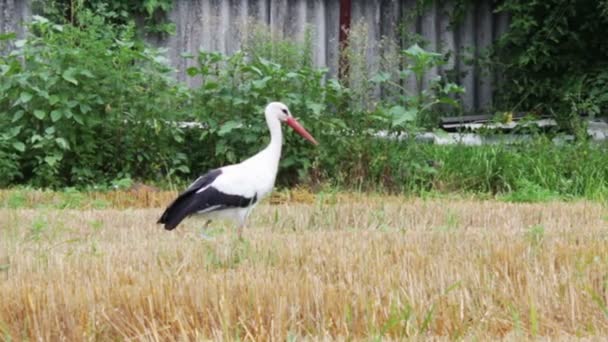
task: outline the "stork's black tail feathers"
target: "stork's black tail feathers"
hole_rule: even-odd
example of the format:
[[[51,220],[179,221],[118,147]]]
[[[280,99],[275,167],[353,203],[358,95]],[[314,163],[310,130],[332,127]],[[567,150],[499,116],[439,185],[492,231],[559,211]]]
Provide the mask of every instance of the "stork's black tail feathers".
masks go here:
[[[164,224],[164,228],[167,230],[172,230],[176,228],[179,223],[191,213],[191,207],[192,201],[189,199],[196,193],[192,192],[184,193],[177,198],[164,212],[160,218],[157,223]]]

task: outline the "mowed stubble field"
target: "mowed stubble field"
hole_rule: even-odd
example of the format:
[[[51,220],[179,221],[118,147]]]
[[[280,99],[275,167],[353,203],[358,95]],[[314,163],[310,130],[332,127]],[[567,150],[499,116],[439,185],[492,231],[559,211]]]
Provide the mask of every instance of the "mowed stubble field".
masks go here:
[[[408,337],[417,340],[520,340],[541,337],[564,340],[583,337],[600,339],[608,335],[608,211],[603,204],[584,202],[529,204],[512,204],[496,201],[425,199],[371,196],[316,199],[311,203],[262,204],[255,210],[243,243],[236,240],[226,224],[217,225],[209,232],[216,238],[209,242],[198,238],[200,221],[190,220],[171,233],[154,224],[163,208],[62,210],[56,209],[0,209],[0,340],[13,340],[235,340],[341,340],[400,339]]]

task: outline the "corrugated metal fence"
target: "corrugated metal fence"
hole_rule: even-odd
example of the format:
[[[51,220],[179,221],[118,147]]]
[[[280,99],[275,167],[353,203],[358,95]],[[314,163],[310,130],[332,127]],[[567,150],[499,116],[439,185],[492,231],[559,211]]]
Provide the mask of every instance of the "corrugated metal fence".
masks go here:
[[[191,84],[195,81],[185,76],[185,68],[192,62],[180,57],[185,52],[196,54],[201,49],[231,53],[239,49],[247,27],[245,23],[253,21],[268,24],[273,32],[303,40],[307,26],[312,28],[313,57],[316,65],[328,67],[333,74],[337,73],[339,57],[339,0],[174,0],[174,9],[169,15],[170,20],[176,24],[176,34],[168,37],[150,39],[154,44],[168,48],[169,61],[179,70],[177,78]],[[493,90],[498,78],[492,74],[470,65],[471,58],[475,58],[508,28],[507,15],[494,13],[493,0],[479,0],[466,10],[458,26],[450,27],[451,13],[455,10],[445,1],[439,1],[429,6],[419,15],[415,14],[416,0],[352,0],[352,24],[365,26],[368,41],[366,57],[370,65],[374,65],[380,54],[380,48],[377,43],[383,36],[393,40],[404,49],[409,42],[399,32],[418,33],[428,42],[426,46],[429,50],[445,52],[452,51],[448,64],[439,70],[432,70],[430,76],[452,68],[459,77],[459,81],[467,90],[462,100],[467,109],[479,110],[491,104]],[[0,0],[0,31],[22,31],[19,23],[29,15],[29,1],[9,0]],[[416,84],[412,83],[406,86],[415,91]]]
[[[14,32],[21,36],[23,36],[24,31],[22,23],[23,21],[28,19],[31,15],[30,10],[30,2],[25,0],[0,0],[0,33]]]

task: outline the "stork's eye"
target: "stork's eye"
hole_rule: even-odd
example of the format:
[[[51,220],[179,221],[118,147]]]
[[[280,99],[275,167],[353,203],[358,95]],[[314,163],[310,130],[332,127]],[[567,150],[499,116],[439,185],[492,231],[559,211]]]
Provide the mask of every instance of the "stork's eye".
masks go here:
[[[287,109],[282,109],[282,111],[284,114],[288,114],[288,113]]]

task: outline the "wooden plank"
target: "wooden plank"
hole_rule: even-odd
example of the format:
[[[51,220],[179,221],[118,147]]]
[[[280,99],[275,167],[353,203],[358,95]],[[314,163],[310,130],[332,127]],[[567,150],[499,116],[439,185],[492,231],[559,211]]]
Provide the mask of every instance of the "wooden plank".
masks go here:
[[[242,13],[243,12],[242,8],[247,8],[247,0],[228,0],[223,2],[225,3],[227,8],[224,9],[226,17],[224,20],[227,24],[225,49],[227,54],[232,54],[241,48],[241,38],[242,34],[245,29]]]
[[[200,32],[202,36],[199,48],[206,51],[210,51],[214,48],[212,45],[211,31],[211,27],[215,26],[212,21],[213,19],[211,13],[211,5],[210,1],[204,0],[198,0],[193,3],[197,4],[186,9],[189,13],[196,12],[196,17],[190,25],[199,26]],[[186,22],[183,24],[179,24],[186,26],[189,24]]]
[[[249,17],[255,22],[258,23],[269,24],[269,0],[249,0],[248,7],[249,5],[248,13]]]
[[[287,0],[270,0],[270,27],[272,34],[278,37],[284,36],[286,24],[288,20],[288,4]]]
[[[207,1],[203,0],[203,4],[204,8],[203,17],[204,22],[208,25],[207,30],[208,30],[206,39],[208,40],[207,46],[209,51],[217,51],[222,52],[223,42],[221,44],[219,40],[223,41],[224,33],[224,28],[221,27],[221,5],[225,0],[209,0]]]
[[[449,3],[445,3],[438,9],[439,23],[439,41],[438,52],[445,54],[445,53],[449,53],[449,59],[447,60],[445,65],[440,68],[440,71],[444,76],[446,72],[452,70],[457,66],[456,57],[456,51],[457,47],[456,44],[455,33],[451,25],[451,20],[450,16],[453,11],[453,4]]]
[[[312,31],[313,57],[313,62],[316,67],[324,67],[328,66],[327,55],[327,47],[326,43],[327,39],[326,14],[326,3],[321,0],[315,0],[313,1],[307,1],[308,5],[307,12],[307,19],[306,21]]]
[[[475,8],[469,5],[462,22],[458,29],[458,38],[459,43],[458,50],[458,69],[461,76],[460,83],[465,89],[465,93],[460,97],[465,111],[471,111],[476,109],[476,87],[475,78],[476,70],[471,64],[475,56]]]
[[[288,0],[287,5],[287,14],[284,31],[285,37],[293,38],[300,42],[304,41],[304,37],[306,22],[307,8],[306,4],[306,0]]]
[[[478,115],[466,115],[454,117],[441,117],[440,121],[442,125],[447,124],[465,123],[480,122],[485,122],[492,121],[495,115],[491,114],[480,114]],[[517,120],[525,117],[531,114],[528,112],[514,112],[512,119]],[[549,115],[537,116],[538,119],[545,118],[549,118]]]
[[[228,48],[231,43],[230,42],[231,37],[229,33],[231,28],[230,11],[230,4],[228,0],[223,0],[219,2],[218,7],[219,11],[217,16],[218,24],[218,37],[217,41],[218,43],[217,50],[225,54],[231,53]]]
[[[491,3],[487,1],[483,1],[478,4],[477,10],[476,31],[477,37],[476,41],[477,51],[477,57],[480,57],[486,54],[492,43],[493,33],[493,21]],[[493,73],[485,68],[479,68],[478,76],[476,81],[478,90],[477,93],[478,98],[477,103],[477,110],[485,110],[490,108],[492,104],[493,80]]]
[[[424,46],[425,50],[434,52],[438,50],[438,24],[437,5],[435,1],[423,12],[421,19],[421,33],[427,43]],[[430,81],[438,75],[438,68],[433,66],[424,76],[422,82],[422,89],[428,88]]]
[[[4,0],[0,2],[0,33],[8,33],[10,32],[15,33],[18,39],[24,38],[28,29],[22,24],[30,19],[32,15],[31,10],[31,0]],[[6,46],[6,51],[9,51],[13,47],[11,43],[10,45]],[[0,53],[2,53],[3,49],[0,49]]]
[[[402,34],[401,49],[407,49],[415,42],[410,37],[419,33],[418,27],[419,25],[419,18],[416,12],[416,8],[417,0],[406,0],[402,1],[400,15],[402,24],[404,25],[404,30],[408,33]],[[405,90],[411,95],[419,94],[421,90],[413,74],[403,81]],[[406,64],[402,67],[405,68]]]
[[[381,0],[380,3],[380,32],[381,36],[385,37],[393,41],[395,41],[399,36],[400,7],[400,0]]]
[[[400,1],[396,0],[382,0],[380,3],[380,35],[382,38],[382,44],[380,47],[380,52],[381,56],[380,67],[384,72],[389,72],[395,81],[399,78],[399,71],[401,68],[399,27],[400,15]],[[403,95],[402,91],[392,86],[381,88],[381,96],[389,101],[393,101],[397,100],[396,95]]]
[[[510,18],[508,13],[493,13],[495,25],[493,40],[496,41],[500,39],[500,37],[508,31],[510,23]]]
[[[379,42],[381,38],[380,24],[381,20],[380,4],[380,0],[370,0],[365,2],[366,6],[366,12],[365,17],[368,24],[368,41],[367,58],[368,74],[371,78],[378,73],[380,69],[380,58],[381,50],[380,52]],[[374,98],[379,99],[381,95],[381,90],[379,86],[374,88]]]
[[[175,76],[180,81],[185,81],[185,74],[182,72],[186,69],[185,65],[186,61],[181,58],[177,51],[180,47],[180,40],[185,36],[183,23],[174,21],[182,15],[182,8],[186,7],[178,3],[176,3],[172,11],[168,15],[168,19],[175,23],[175,35],[168,36],[166,40],[154,42],[156,46],[165,46],[167,49],[167,57],[172,65],[177,69]]]
[[[339,2],[332,0],[325,0],[325,16],[326,58],[326,62],[331,74],[334,76],[338,74],[339,58]]]
[[[442,117],[440,120],[442,125],[447,124],[461,123],[480,122],[486,122],[492,119],[494,115],[483,114],[485,115],[467,115],[455,117]]]
[[[494,13],[494,30],[493,41],[496,42],[508,31],[510,23],[510,19],[508,13]],[[493,70],[494,78],[495,88],[500,89],[504,83],[504,74],[502,68],[497,67]]]

